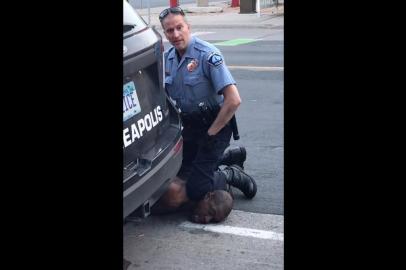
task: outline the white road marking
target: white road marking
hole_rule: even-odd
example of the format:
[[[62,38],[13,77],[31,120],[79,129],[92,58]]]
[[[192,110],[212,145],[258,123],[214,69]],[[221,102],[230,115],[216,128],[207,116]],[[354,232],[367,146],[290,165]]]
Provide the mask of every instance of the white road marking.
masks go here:
[[[271,231],[260,230],[247,228],[237,227],[222,225],[211,224],[207,225],[199,224],[188,222],[184,222],[179,225],[182,227],[193,229],[199,229],[212,232],[231,234],[235,235],[253,237],[257,238],[275,240],[280,241],[284,241],[284,234]]]
[[[214,32],[195,32],[191,34],[193,35],[192,36],[206,35],[209,34],[216,33]]]
[[[226,66],[230,69],[241,69],[257,71],[283,71],[284,69],[284,67],[268,66],[242,66],[228,65]]]

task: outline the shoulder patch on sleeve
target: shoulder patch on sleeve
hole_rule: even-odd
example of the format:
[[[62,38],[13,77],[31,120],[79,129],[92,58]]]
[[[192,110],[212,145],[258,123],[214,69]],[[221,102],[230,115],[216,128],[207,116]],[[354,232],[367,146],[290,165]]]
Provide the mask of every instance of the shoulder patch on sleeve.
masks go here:
[[[219,65],[223,64],[223,60],[222,56],[218,53],[214,52],[210,54],[209,53],[208,59],[208,63],[213,66],[216,67],[221,66]]]

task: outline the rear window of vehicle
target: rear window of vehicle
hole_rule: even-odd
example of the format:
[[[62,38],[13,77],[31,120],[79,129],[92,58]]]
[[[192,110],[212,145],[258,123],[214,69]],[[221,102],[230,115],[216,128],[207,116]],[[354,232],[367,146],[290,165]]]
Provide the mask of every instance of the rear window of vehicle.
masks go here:
[[[146,28],[146,24],[144,21],[134,10],[126,1],[124,1],[123,28],[123,34],[130,34],[136,32],[137,32],[145,28]]]

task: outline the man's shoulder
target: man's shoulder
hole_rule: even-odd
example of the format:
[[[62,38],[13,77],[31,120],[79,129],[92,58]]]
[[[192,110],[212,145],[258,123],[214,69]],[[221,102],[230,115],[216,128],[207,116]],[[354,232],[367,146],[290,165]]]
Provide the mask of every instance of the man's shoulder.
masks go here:
[[[164,55],[166,58],[174,53],[174,48],[176,47],[171,46],[173,47],[171,47],[164,52]]]
[[[199,50],[203,52],[208,53],[219,52],[219,50],[212,44],[206,41],[200,39],[196,37],[195,38],[195,42],[194,47]]]

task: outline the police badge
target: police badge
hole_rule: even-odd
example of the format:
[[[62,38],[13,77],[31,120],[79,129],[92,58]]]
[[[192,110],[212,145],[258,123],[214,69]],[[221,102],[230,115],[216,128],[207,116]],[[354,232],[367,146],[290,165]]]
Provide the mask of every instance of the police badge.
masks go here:
[[[192,59],[187,66],[187,70],[190,72],[191,72],[197,68],[198,64],[198,63],[197,59]]]

